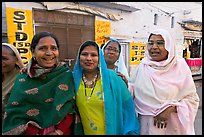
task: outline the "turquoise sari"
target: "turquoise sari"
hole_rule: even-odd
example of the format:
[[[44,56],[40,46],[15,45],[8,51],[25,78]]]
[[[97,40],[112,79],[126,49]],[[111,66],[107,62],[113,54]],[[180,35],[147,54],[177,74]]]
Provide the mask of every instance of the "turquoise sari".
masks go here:
[[[132,97],[125,83],[120,76],[117,76],[117,73],[111,70],[107,69],[106,63],[101,49],[98,46],[99,50],[99,62],[98,66],[102,80],[102,89],[104,93],[104,106],[105,120],[105,124],[106,134],[109,135],[139,135],[140,133],[140,127],[139,122],[137,118]],[[75,84],[75,90],[77,94],[79,88],[80,82],[82,78],[83,69],[80,65],[79,56],[79,51],[78,54],[74,68],[73,73]]]

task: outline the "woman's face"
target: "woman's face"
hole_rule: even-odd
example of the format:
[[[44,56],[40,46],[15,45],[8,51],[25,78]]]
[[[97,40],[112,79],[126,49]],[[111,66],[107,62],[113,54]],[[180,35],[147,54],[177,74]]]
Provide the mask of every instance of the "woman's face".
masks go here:
[[[104,49],[104,57],[106,61],[107,64],[113,64],[118,60],[119,56],[119,46],[117,42],[110,42]]]
[[[90,46],[86,46],[82,51],[80,55],[80,64],[83,69],[88,72],[91,72],[96,70],[98,66],[99,61],[99,57],[98,52],[96,48],[96,47],[89,45]]]
[[[13,70],[14,70],[17,59],[14,55],[13,56],[12,50],[7,49],[6,47],[2,46],[2,73],[9,73]]]
[[[43,67],[49,68],[54,66],[58,62],[59,52],[56,42],[52,37],[48,36],[49,37],[44,37],[40,39],[33,52],[33,57],[35,57],[38,64],[39,65]]]
[[[161,35],[152,35],[149,40],[147,46],[149,54],[152,59],[150,60],[154,61],[158,61],[157,62],[161,61],[166,60],[168,56],[168,52],[165,48],[165,42]]]

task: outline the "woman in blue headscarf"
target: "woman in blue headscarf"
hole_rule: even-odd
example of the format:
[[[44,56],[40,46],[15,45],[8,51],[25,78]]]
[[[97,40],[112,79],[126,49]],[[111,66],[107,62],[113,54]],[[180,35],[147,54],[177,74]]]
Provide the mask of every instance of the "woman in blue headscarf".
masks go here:
[[[84,130],[85,135],[130,135],[139,134],[140,128],[138,120],[136,114],[133,101],[130,93],[125,83],[120,76],[117,76],[117,73],[112,70],[107,69],[106,63],[104,57],[100,48],[95,41],[86,41],[80,46],[74,68],[73,73],[75,82],[76,100]]]

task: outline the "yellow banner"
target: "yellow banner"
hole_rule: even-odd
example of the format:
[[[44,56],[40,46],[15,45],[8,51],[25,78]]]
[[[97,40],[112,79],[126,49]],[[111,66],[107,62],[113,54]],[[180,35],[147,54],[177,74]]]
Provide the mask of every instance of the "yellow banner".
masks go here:
[[[30,47],[31,41],[33,37],[33,31],[32,14],[32,10],[25,10],[6,7],[6,11],[7,27],[8,39],[8,43],[12,44],[17,48],[21,55],[21,57],[23,60],[24,64],[27,64],[31,58],[32,56],[32,52],[31,54]]]
[[[142,43],[136,43],[132,42],[131,44],[130,42],[130,65],[140,64],[140,62],[145,56],[144,57],[145,49],[146,44]]]
[[[102,44],[106,44],[104,43],[109,39],[104,38],[104,35],[110,35],[111,31],[111,26],[110,22],[96,20],[95,23],[95,41],[101,46]]]

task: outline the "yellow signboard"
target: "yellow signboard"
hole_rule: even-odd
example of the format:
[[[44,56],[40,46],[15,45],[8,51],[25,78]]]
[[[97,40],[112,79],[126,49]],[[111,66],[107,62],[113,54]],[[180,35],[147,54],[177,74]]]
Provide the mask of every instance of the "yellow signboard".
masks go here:
[[[145,49],[146,44],[142,43],[136,43],[132,42],[131,44],[130,42],[130,65],[140,64],[140,62],[145,56],[144,57]]]
[[[6,17],[7,21],[8,39],[8,43],[9,43],[13,45],[17,48],[21,55],[21,57],[23,60],[24,64],[27,64],[30,59],[31,59],[32,55],[31,51],[30,50],[30,46],[33,35],[33,30],[32,15],[32,11],[30,10],[15,9],[15,8],[6,7]]]
[[[111,31],[111,26],[110,22],[96,20],[95,23],[95,40],[100,46],[106,42],[107,40],[108,39],[104,38],[104,35],[110,35]]]

